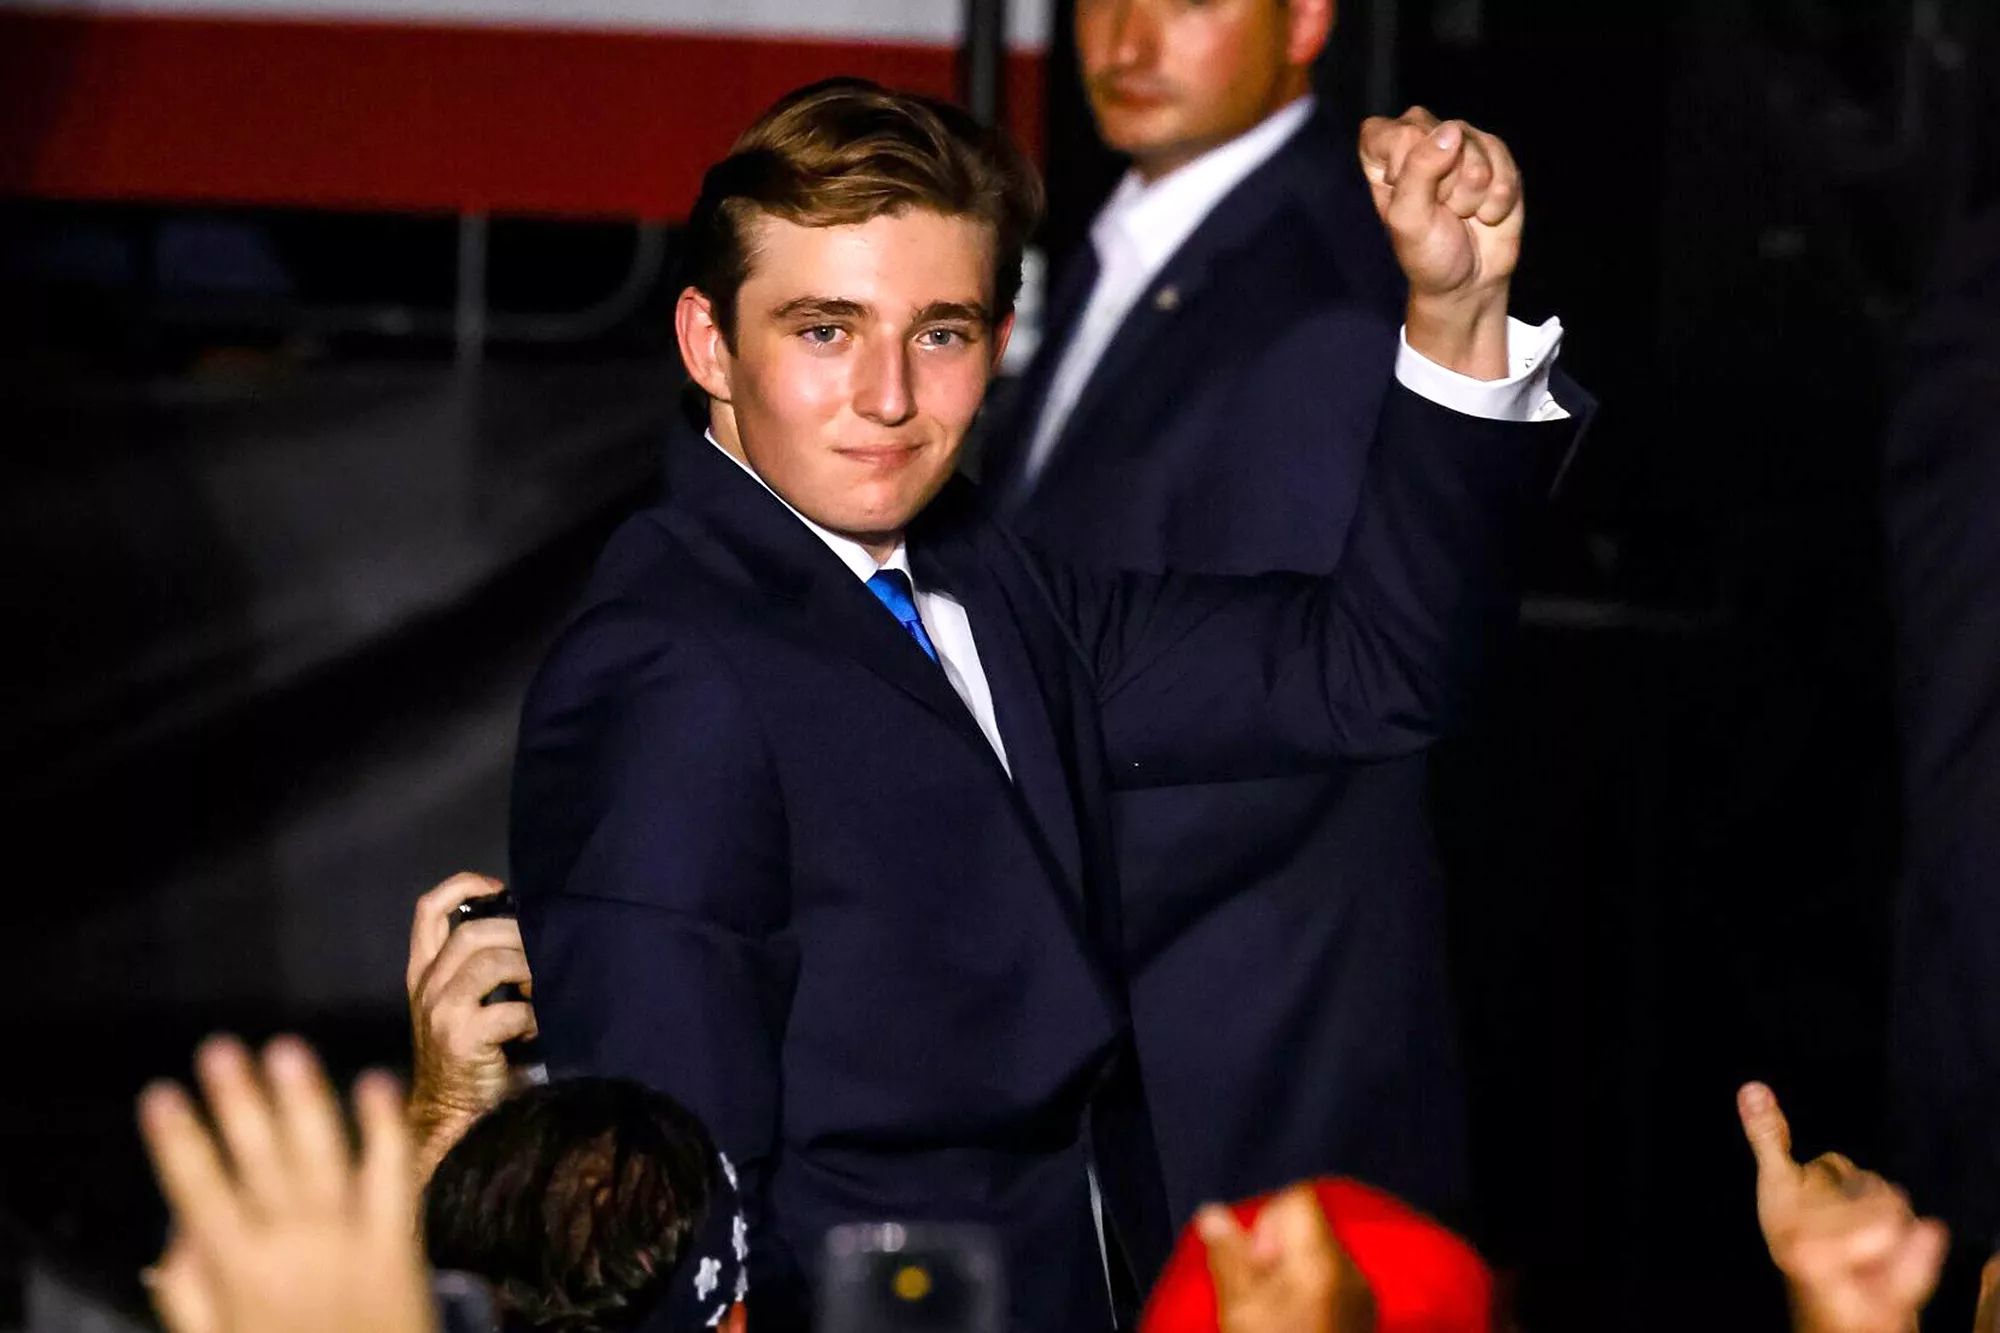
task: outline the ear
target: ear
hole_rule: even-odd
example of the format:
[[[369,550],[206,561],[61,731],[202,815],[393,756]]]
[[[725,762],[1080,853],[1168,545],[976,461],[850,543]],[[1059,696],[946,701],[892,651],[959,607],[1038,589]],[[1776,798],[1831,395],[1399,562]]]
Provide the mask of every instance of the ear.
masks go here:
[[[1015,312],[1010,311],[1006,317],[995,327],[992,338],[991,365],[992,374],[997,375],[1005,353],[1015,322]]]
[[[1286,63],[1295,67],[1310,66],[1322,53],[1333,30],[1336,18],[1337,0],[1288,0],[1289,15],[1286,42]]]
[[[711,398],[721,402],[730,402],[729,371],[732,359],[709,298],[691,285],[682,291],[676,304],[675,321],[680,354],[691,378]]]

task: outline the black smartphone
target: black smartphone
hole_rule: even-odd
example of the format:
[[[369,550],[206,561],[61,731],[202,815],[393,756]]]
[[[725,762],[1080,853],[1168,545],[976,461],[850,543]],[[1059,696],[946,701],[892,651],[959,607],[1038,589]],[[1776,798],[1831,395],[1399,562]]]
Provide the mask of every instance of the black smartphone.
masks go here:
[[[815,1327],[819,1333],[1005,1333],[1007,1307],[1004,1265],[997,1237],[990,1229],[974,1225],[926,1223],[882,1223],[841,1225],[828,1232],[822,1255],[822,1276]]]
[[[517,915],[515,901],[510,889],[503,887],[496,892],[468,898],[453,909],[451,924],[454,928],[466,921],[495,917],[513,917]]]
[[[449,925],[454,930],[466,922],[494,917],[515,918],[517,914],[515,901],[510,890],[503,888],[496,892],[467,899],[453,909]],[[516,983],[507,982],[500,985],[482,999],[482,1004],[522,1001],[527,998]]]

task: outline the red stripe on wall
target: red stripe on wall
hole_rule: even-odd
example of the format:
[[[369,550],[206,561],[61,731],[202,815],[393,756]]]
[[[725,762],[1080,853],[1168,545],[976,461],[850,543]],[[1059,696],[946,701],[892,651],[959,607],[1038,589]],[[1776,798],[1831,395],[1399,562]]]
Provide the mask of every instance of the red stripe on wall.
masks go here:
[[[39,197],[678,218],[686,213],[704,169],[762,109],[791,87],[834,74],[852,74],[944,97],[954,92],[956,53],[938,47],[708,36],[423,26],[0,14],[0,194]],[[1041,156],[1044,67],[1040,55],[1016,53],[1009,62],[1007,95],[1010,127]]]

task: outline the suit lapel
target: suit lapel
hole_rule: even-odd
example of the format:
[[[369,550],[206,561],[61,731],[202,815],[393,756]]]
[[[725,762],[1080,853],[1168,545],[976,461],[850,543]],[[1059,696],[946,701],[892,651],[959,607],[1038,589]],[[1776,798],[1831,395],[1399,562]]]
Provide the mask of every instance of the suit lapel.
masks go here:
[[[1176,255],[1146,289],[1121,322],[1060,429],[1042,471],[1021,489],[1024,495],[1049,484],[1052,476],[1060,472],[1086,432],[1091,417],[1117,396],[1120,386],[1181,319],[1181,312],[1201,288],[1206,264]]]
[[[942,671],[844,563],[767,489],[701,436],[689,434],[670,440],[666,455],[667,488],[671,503],[662,509],[662,519],[696,549],[725,549],[743,573],[771,596],[773,617],[798,636],[848,656],[937,715],[969,742],[990,756],[990,744]]]
[[[1294,204],[1304,209],[1327,234],[1329,243],[1360,299],[1401,303],[1400,278],[1389,253],[1357,166],[1345,149],[1335,150],[1344,134],[1321,108],[1267,161],[1222,199],[1155,276],[1120,325],[1069,414],[1040,476],[1021,490],[1045,487],[1094,428],[1093,418],[1112,402],[1137,368],[1190,318],[1200,318],[1195,308],[1222,260],[1257,241],[1258,234],[1281,209]],[[1028,402],[1016,437],[1030,439],[1041,402]]]
[[[932,506],[949,516],[938,524],[930,513],[913,533],[910,548],[913,568],[921,582],[950,593],[964,604],[991,693],[1015,793],[1060,878],[1080,899],[1085,881],[1076,793],[1057,738],[1069,727],[1069,716],[1052,702],[1050,685],[1061,679],[1059,665],[1050,661],[1034,630],[1037,622],[1007,586],[1005,553],[986,549],[997,537],[988,524],[972,515],[975,505],[968,487],[956,486]]]
[[[1087,240],[1064,268],[1050,300],[1041,344],[1016,388],[1003,420],[996,425],[980,476],[982,484],[1005,503],[1020,498],[1029,487],[1024,469],[1034,432],[1057,366],[1076,328],[1100,270],[1094,246]]]
[[[982,753],[991,755],[991,745],[937,663],[933,661],[852,572],[833,558],[839,578],[828,578],[796,605],[799,625],[809,634],[840,647],[855,660],[935,713]]]

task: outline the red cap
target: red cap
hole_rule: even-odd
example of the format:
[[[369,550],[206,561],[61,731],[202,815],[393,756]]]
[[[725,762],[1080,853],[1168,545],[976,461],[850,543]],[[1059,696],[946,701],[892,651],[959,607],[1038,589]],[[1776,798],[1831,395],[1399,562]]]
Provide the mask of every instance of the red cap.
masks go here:
[[[1492,1333],[1493,1295],[1492,1275],[1473,1248],[1453,1232],[1383,1192],[1350,1180],[1330,1179],[1312,1182],[1333,1234],[1370,1285],[1377,1313],[1377,1333]],[[1203,1244],[1191,1225],[1185,1229],[1146,1306],[1138,1333],[1217,1333],[1215,1295]],[[1232,1206],[1241,1225],[1249,1226],[1270,1195]]]

